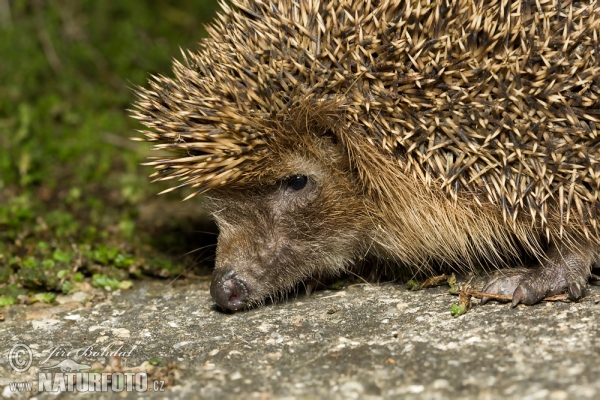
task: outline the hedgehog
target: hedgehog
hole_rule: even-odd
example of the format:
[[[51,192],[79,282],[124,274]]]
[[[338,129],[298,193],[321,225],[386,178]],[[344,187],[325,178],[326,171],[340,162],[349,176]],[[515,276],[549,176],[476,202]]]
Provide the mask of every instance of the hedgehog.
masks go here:
[[[443,268],[459,271],[502,270],[483,287],[485,293],[510,297],[513,304],[535,304],[547,296],[565,293],[573,300],[582,298],[600,250],[598,219],[600,174],[600,71],[599,48],[600,10],[596,1],[540,0],[236,0],[224,3],[197,50],[182,51],[182,60],[173,62],[174,77],[152,76],[148,88],[138,87],[132,115],[146,127],[140,140],[152,142],[162,155],[147,161],[156,168],[155,180],[178,180],[169,190],[191,187],[189,197],[204,193],[205,206],[220,227],[210,293],[222,309],[237,310],[252,307],[306,283],[345,271],[367,259],[371,264],[404,267],[414,274],[431,274]]]

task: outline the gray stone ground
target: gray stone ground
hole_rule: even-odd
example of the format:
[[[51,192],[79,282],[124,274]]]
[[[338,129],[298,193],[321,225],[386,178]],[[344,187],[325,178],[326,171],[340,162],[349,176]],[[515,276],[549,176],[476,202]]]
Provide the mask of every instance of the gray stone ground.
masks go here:
[[[10,391],[9,382],[37,381],[40,369],[68,359],[87,365],[91,371],[143,371],[149,374],[150,383],[164,381],[164,392],[143,392],[140,396],[179,398],[229,398],[243,396],[249,398],[403,398],[430,399],[463,398],[591,399],[600,397],[600,287],[589,287],[589,296],[579,303],[554,302],[512,309],[508,305],[493,304],[477,306],[460,318],[452,318],[448,310],[457,297],[446,294],[447,288],[440,287],[412,293],[397,284],[352,286],[340,291],[321,291],[308,298],[301,298],[244,312],[225,314],[213,308],[206,279],[185,279],[170,285],[164,281],[141,282],[132,290],[108,293],[94,289],[89,293],[60,298],[61,306],[14,306],[2,309],[6,321],[0,323],[1,378],[0,389],[4,397],[24,398],[32,396],[47,398],[54,395],[38,392],[17,394]],[[16,373],[8,361],[8,355],[14,344],[26,344],[32,349],[32,365],[26,372]],[[112,357],[90,354],[107,349],[114,352],[119,348],[128,354]],[[102,397],[124,397],[132,393],[107,394]],[[94,297],[83,306],[83,297]],[[27,360],[16,358],[17,366]]]

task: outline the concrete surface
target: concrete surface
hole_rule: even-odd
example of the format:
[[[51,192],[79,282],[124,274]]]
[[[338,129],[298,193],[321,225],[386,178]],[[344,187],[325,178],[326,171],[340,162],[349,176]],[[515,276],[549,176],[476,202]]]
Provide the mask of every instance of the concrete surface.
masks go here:
[[[444,286],[412,293],[398,284],[352,286],[340,291],[321,291],[308,298],[299,298],[245,312],[225,314],[213,307],[208,291],[208,280],[176,280],[172,285],[165,281],[144,281],[131,290],[108,293],[96,289],[60,298],[61,305],[12,306],[1,310],[6,321],[0,323],[0,390],[5,398],[55,398],[47,392],[12,392],[9,382],[33,382],[35,390],[41,370],[68,359],[87,366],[89,371],[147,372],[150,380],[147,387],[165,390],[136,393],[132,395],[158,398],[334,398],[413,398],[417,399],[476,398],[565,399],[600,398],[600,287],[588,287],[588,296],[579,303],[554,302],[514,308],[496,303],[475,307],[459,319],[450,316],[450,307],[459,298],[447,294]],[[8,355],[15,344],[24,344],[31,348],[32,362],[28,371],[17,373],[10,365]],[[104,393],[101,397],[126,397],[133,393]],[[16,358],[17,366],[24,363],[22,354]]]

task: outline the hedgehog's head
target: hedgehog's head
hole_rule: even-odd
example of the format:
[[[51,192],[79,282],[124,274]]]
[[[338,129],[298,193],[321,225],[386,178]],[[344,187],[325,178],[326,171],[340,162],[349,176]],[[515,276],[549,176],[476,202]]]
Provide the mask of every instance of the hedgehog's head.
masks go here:
[[[219,235],[216,258],[216,265],[211,284],[211,293],[216,302],[223,308],[236,310],[269,297],[276,297],[285,293],[300,282],[312,278],[338,273],[364,250],[364,244],[368,242],[366,225],[370,223],[362,203],[362,193],[357,188],[354,175],[349,167],[348,159],[337,142],[328,135],[323,136],[307,134],[289,143],[286,149],[280,148],[261,163],[255,164],[262,174],[253,181],[227,185],[207,192],[207,206],[219,226]]]

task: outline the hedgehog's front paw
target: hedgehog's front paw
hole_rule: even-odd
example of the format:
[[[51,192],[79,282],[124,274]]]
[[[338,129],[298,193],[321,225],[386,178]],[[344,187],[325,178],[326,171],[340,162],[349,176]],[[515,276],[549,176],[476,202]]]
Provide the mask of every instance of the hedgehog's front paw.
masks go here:
[[[525,269],[503,270],[503,274],[493,279],[481,290],[486,293],[499,295],[512,296],[512,305],[515,306],[521,303],[528,305],[535,304],[546,297],[568,292],[570,300],[577,300],[583,297],[585,284],[590,274],[592,259],[586,252],[573,251],[561,246],[561,248],[554,247],[548,252],[546,260],[536,269]],[[483,297],[481,304],[489,302],[490,297]]]
[[[512,296],[512,305],[515,306],[521,303],[528,305],[534,304],[546,297],[558,294],[565,292],[568,288],[567,282],[559,274],[547,274],[543,267],[530,270],[519,269],[515,271],[511,270],[504,270],[503,274],[493,279],[485,285],[482,291],[486,293],[509,296]],[[482,297],[481,305],[486,303],[491,299],[488,297]],[[576,298],[582,297],[579,294]]]

